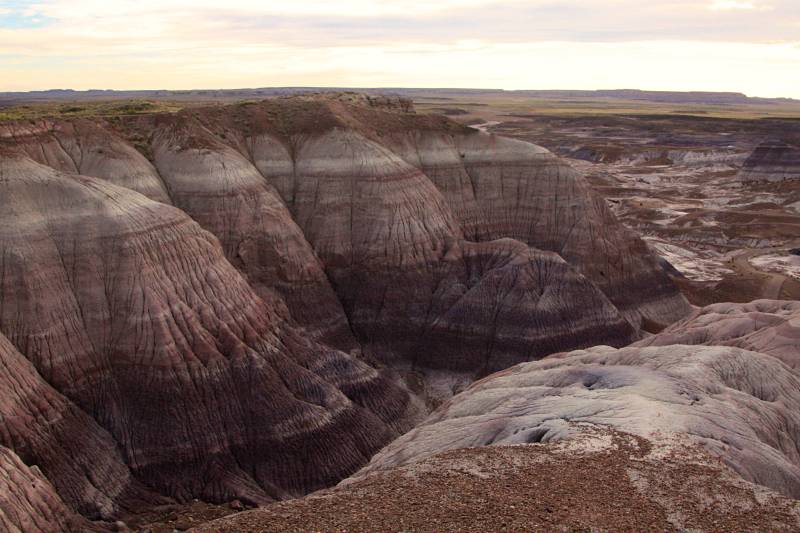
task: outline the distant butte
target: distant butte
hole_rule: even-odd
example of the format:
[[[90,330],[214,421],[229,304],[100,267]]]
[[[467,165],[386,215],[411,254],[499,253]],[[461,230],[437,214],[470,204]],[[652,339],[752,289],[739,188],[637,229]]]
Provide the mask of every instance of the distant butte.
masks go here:
[[[741,175],[744,181],[755,182],[777,182],[791,180],[800,180],[800,146],[792,145],[782,141],[770,140],[763,143],[756,148],[744,163]]]

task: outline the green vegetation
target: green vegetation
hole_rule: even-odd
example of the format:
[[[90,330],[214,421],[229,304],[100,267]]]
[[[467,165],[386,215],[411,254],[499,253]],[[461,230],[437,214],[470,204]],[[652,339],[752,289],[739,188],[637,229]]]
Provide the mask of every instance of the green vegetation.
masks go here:
[[[537,97],[515,94],[479,93],[449,94],[446,98],[435,92],[428,94],[422,92],[414,94],[414,106],[418,113],[445,113],[456,116],[461,123],[476,118],[505,121],[514,115],[530,115],[572,117],[593,116],[642,116],[726,118],[739,119],[774,119],[779,118],[800,119],[800,104],[789,101],[782,103],[715,104],[671,103],[604,97]],[[120,99],[101,101],[89,98],[83,99],[21,104],[0,107],[0,121],[37,119],[51,117],[113,117],[165,112],[175,112],[188,107],[231,104],[244,108],[262,100],[243,95],[214,99],[204,96],[195,98],[183,97],[176,99],[171,95],[170,99]],[[290,123],[300,120],[309,113],[307,102],[321,97],[317,94],[296,96],[293,103],[281,99],[284,117],[275,117]],[[391,100],[382,97],[349,92],[326,95],[331,99],[380,107]],[[410,101],[401,98],[398,109]]]
[[[164,112],[176,112],[191,104],[162,101],[142,100],[118,100],[120,101],[100,102],[95,101],[62,103],[47,103],[11,106],[0,109],[0,121],[23,120],[29,120],[45,118],[84,117],[112,117]]]
[[[567,98],[563,97],[545,98],[514,95],[497,95],[465,94],[464,96],[428,98],[416,96],[415,105],[418,112],[435,112],[443,107],[459,108],[484,118],[489,114],[497,116],[497,120],[509,120],[508,115],[545,115],[569,117],[600,115],[638,115],[693,116],[715,118],[755,119],[764,118],[800,118],[800,105],[796,103],[774,104],[761,103],[747,104],[706,104],[664,103],[640,100],[627,100],[616,98]],[[462,115],[463,118],[468,119],[470,115]]]

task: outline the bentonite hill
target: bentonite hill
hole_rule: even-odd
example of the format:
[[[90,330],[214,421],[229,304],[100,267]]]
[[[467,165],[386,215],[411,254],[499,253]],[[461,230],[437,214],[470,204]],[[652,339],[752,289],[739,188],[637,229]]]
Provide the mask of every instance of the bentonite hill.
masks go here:
[[[800,383],[800,307],[794,302],[766,300],[693,309],[673,282],[672,269],[634,231],[623,225],[579,171],[543,147],[471,128],[439,115],[417,114],[404,98],[328,93],[129,116],[32,119],[0,122],[0,529],[14,531],[125,530],[167,511],[175,513],[168,531],[198,526],[221,509],[259,508],[203,526],[209,531],[402,530],[447,531],[570,527],[621,530],[797,530],[800,521]],[[748,170],[791,166],[792,157],[772,146],[756,150]],[[580,500],[600,484],[612,491],[579,512]],[[542,475],[554,493],[536,501]],[[505,495],[495,505],[479,494]]]

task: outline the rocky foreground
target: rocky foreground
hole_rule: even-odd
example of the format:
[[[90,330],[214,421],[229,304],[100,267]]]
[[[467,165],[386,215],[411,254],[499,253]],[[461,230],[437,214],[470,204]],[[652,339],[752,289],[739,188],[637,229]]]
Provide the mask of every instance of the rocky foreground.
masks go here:
[[[488,447],[444,452],[409,466],[390,469],[328,491],[217,520],[193,530],[199,532],[269,532],[346,531],[351,532],[396,531],[438,532],[445,531],[483,532],[490,531],[706,531],[710,532],[751,531],[796,531],[800,524],[800,503],[740,479],[707,452],[680,439],[650,440],[602,428],[584,428],[581,437],[559,443]]]
[[[409,526],[461,529],[516,529],[523,523],[615,528],[756,526],[791,529],[796,513],[791,497],[800,496],[800,381],[794,372],[797,308],[786,302],[758,301],[747,307],[692,310],[659,260],[639,237],[621,225],[580,174],[542,147],[475,131],[442,117],[413,114],[402,102],[351,95],[290,98],[132,117],[0,123],[0,367],[0,525],[13,532],[124,528],[115,521],[165,506],[206,502],[265,508],[210,527],[307,529],[309,512],[320,519],[318,528],[399,529]],[[642,514],[616,512],[614,492],[576,514],[569,507],[569,491],[597,496],[591,485],[616,487]],[[674,481],[688,474],[723,506],[703,511]],[[542,497],[534,464],[548,471],[560,491]],[[528,503],[527,514],[490,513],[502,501]],[[276,504],[330,487],[346,478],[338,489]],[[409,474],[425,481],[404,492]],[[439,493],[451,475],[457,492]],[[651,474],[660,468],[674,473],[660,481]]]
[[[649,339],[651,347],[632,347],[619,350],[605,347],[554,355],[538,362],[522,364],[482,380],[437,409],[426,421],[379,452],[368,466],[332,490],[211,522],[197,531],[563,531],[603,530],[620,531],[796,531],[800,525],[800,463],[798,459],[800,379],[779,357],[725,346],[656,345],[671,338],[673,331]],[[757,302],[758,308],[790,311],[789,303]],[[697,316],[719,312],[714,305]],[[774,321],[761,331],[768,336]],[[721,329],[731,331],[730,324],[721,323]]]

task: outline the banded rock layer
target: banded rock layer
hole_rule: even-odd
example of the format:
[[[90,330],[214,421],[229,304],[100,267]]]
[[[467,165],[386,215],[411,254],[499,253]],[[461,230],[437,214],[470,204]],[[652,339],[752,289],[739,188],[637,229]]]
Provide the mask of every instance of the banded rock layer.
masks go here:
[[[367,462],[374,452],[418,421],[424,406],[402,384],[396,370],[426,399],[436,404],[473,379],[547,354],[601,343],[619,347],[639,338],[639,327],[664,325],[687,312],[689,307],[639,239],[629,235],[575,173],[550,154],[534,146],[478,133],[441,118],[373,108],[333,100],[300,98],[115,120],[45,121],[0,125],[0,327],[15,357],[33,364],[23,385],[0,381],[0,386],[23,393],[8,415],[47,419],[60,412],[61,424],[19,427],[0,441],[29,465],[38,464],[67,506],[91,518],[109,518],[136,502],[158,500],[159,496],[262,502],[298,495],[337,482]],[[79,474],[57,460],[82,447],[76,462],[98,459],[103,474],[92,497]],[[51,398],[48,409],[23,408],[36,396]]]
[[[354,131],[334,130],[301,143],[296,151],[291,197],[284,198],[300,227],[323,263],[348,317],[350,325],[366,351],[392,363],[396,358],[423,367],[469,372],[491,372],[518,361],[546,355],[559,345],[593,343],[599,338],[614,344],[624,344],[634,333],[604,296],[559,258],[509,239],[480,243],[466,241],[444,198],[424,174],[384,147]]]
[[[6,157],[0,163],[0,244],[2,259],[0,330],[34,364],[44,379],[97,421],[114,439],[132,473],[160,492],[182,499],[197,497],[220,501],[236,498],[256,502],[298,494],[333,483],[365,462],[375,450],[406,428],[415,411],[407,393],[384,374],[345,354],[302,338],[263,301],[225,259],[217,240],[177,209],[92,178],[65,175],[21,157]]]
[[[0,334],[0,440],[0,445],[10,448],[27,464],[36,466],[58,492],[59,496],[73,510],[93,519],[111,519],[120,512],[159,502],[159,498],[147,491],[131,474],[117,450],[116,443],[94,420],[44,381],[33,366],[4,336]]]
[[[91,531],[92,527],[87,521],[69,509],[64,503],[54,489],[37,468],[29,468],[8,448],[0,446],[0,530],[9,533],[46,533],[57,532],[66,533]]]
[[[58,121],[45,119],[40,121],[0,124],[0,138],[6,145],[40,163],[60,171],[101,178],[112,183],[134,190],[156,201],[170,203],[169,193],[154,167],[136,147],[114,133],[111,127],[88,119],[78,119],[71,121]]]
[[[661,327],[689,311],[686,303],[639,239],[628,236],[577,175],[547,152],[530,144],[487,136],[438,117],[401,113],[330,100],[293,98],[168,115],[139,117],[100,126],[112,130],[109,139],[126,138],[151,157],[154,169],[175,204],[219,238],[228,260],[241,271],[258,294],[315,339],[345,351],[362,350],[370,357],[393,363],[482,374],[555,351],[604,343],[619,346],[634,340],[641,325]],[[489,273],[474,268],[473,257],[509,257],[513,250],[515,274],[528,257],[527,275],[505,280],[523,289],[490,289],[499,308],[507,307],[506,294],[519,294],[514,336],[501,334],[509,321],[497,322],[495,313],[472,314],[475,286],[485,293],[492,283],[478,282]],[[569,263],[546,271],[563,272],[562,279],[539,276],[536,265],[560,261],[539,249],[557,252]],[[27,139],[26,153],[34,153],[43,136],[19,134],[13,139]],[[448,182],[470,176],[478,183],[459,191]],[[508,236],[537,249],[501,242]],[[642,303],[623,302],[622,296],[639,296]],[[70,126],[50,125],[52,131],[68,130]],[[439,353],[442,346],[463,357]],[[82,150],[94,150],[83,140]],[[450,163],[437,166],[442,157]]]
[[[594,194],[577,172],[545,149],[522,141],[474,133],[448,134],[422,130],[398,136],[393,145],[405,159],[424,171],[442,192],[456,215],[468,239],[484,241],[508,236],[540,249],[556,252],[603,291],[612,302],[635,327],[660,328],[684,316],[689,307],[640,238],[617,222],[603,199]]]
[[[752,182],[776,182],[800,179],[800,147],[788,144],[781,141],[766,141],[757,147],[744,163],[741,173],[742,180]]]
[[[290,316],[312,337],[347,351],[357,347],[342,309],[328,281],[321,263],[275,190],[243,155],[224,143],[195,119],[187,116],[167,116],[158,118],[150,136],[155,165],[170,190],[175,204],[220,240],[227,259],[243,273],[260,296],[286,308],[284,316]]]
[[[607,344],[621,345],[633,338],[641,325],[659,328],[686,314],[690,308],[640,239],[626,232],[579,176],[549,153],[532,145],[485,135],[438,117],[393,112],[326,99],[289,98],[211,110],[194,114],[198,122],[186,139],[204,153],[226,159],[225,168],[241,168],[246,160],[278,193],[322,263],[358,341],[371,356],[386,360],[409,360],[435,367],[447,367],[434,356],[419,358],[408,342],[418,340],[429,308],[435,308],[436,290],[442,287],[442,264],[452,241],[492,241],[510,237],[536,248],[559,253],[605,295],[633,326],[622,325],[616,313],[587,311],[588,322],[608,324]],[[467,168],[456,172],[482,174],[483,191],[472,187],[472,204],[483,200],[487,204],[468,213],[460,207],[456,192],[429,161],[413,157],[422,153],[420,139],[432,140],[431,154],[462,161],[460,150],[471,153]],[[136,121],[136,131],[156,131],[150,138],[158,140],[161,122]],[[516,206],[515,192],[523,188],[530,204]],[[581,346],[586,335],[576,326],[577,344],[560,348]],[[397,291],[402,291],[405,301],[395,310]],[[544,353],[543,348],[522,355],[522,360]],[[492,353],[483,353],[465,359],[492,359]],[[587,323],[578,307],[569,311]],[[158,155],[160,149],[156,141],[151,150]],[[559,305],[570,307],[566,296]],[[231,148],[239,152],[241,158],[231,155]],[[498,199],[498,188],[506,195]]]
[[[675,344],[733,346],[769,355],[778,358],[793,369],[800,368],[800,302],[794,301],[758,300],[746,304],[732,303],[715,304],[696,310],[683,320],[672,325],[661,333],[639,341],[635,346],[665,346]]]

